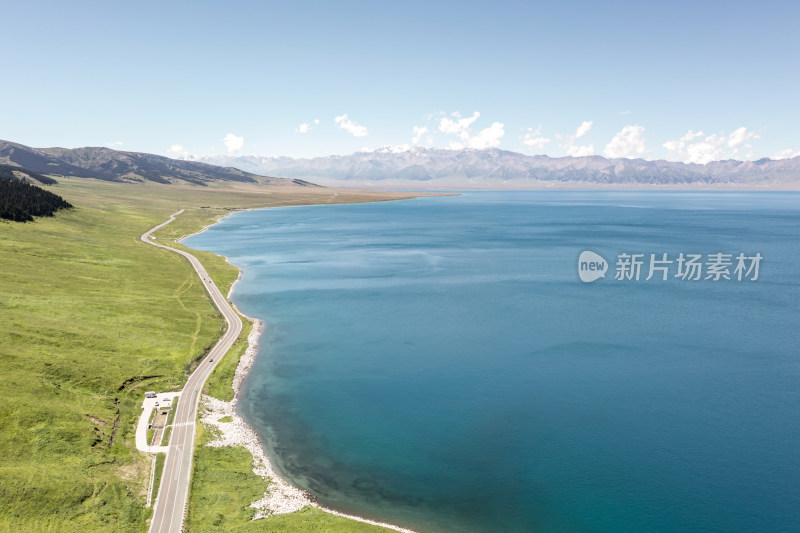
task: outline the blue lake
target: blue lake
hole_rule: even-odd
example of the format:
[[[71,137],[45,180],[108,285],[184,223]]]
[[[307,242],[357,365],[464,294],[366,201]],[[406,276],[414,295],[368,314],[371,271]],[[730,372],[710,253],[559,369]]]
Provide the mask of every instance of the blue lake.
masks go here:
[[[800,528],[800,193],[633,192],[471,192],[458,196],[383,203],[280,208],[236,213],[185,244],[226,256],[244,272],[232,298],[246,314],[263,319],[266,327],[256,363],[243,388],[240,412],[262,437],[266,450],[286,478],[332,508],[429,532],[790,532]],[[733,254],[730,279],[688,281],[674,277],[678,265],[670,264],[669,280],[646,279],[649,256],[720,253]],[[587,284],[578,279],[578,257],[582,250],[594,250],[610,263],[606,278]],[[641,280],[614,280],[615,262],[621,253],[645,254]],[[737,254],[763,256],[757,280],[737,280],[733,273]]]

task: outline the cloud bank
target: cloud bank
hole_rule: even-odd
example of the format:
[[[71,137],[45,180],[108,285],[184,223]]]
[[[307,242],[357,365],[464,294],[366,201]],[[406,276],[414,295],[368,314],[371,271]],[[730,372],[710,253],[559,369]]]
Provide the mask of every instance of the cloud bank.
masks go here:
[[[593,121],[584,121],[579,125],[574,134],[562,136],[561,134],[556,136],[563,141],[559,146],[565,150],[565,155],[574,157],[591,156],[595,153],[593,144],[585,145],[577,145],[577,139],[586,135],[593,128]]]
[[[527,132],[522,136],[521,141],[523,145],[532,150],[541,151],[545,145],[549,143],[551,139],[542,136],[542,125],[539,125],[536,129],[528,128]]]
[[[223,141],[229,154],[235,154],[239,152],[242,148],[244,143],[244,137],[237,136],[232,133],[228,133],[224,138]]]
[[[637,125],[628,125],[615,135],[605,148],[602,154],[609,158],[627,158],[633,156],[643,156],[646,152],[644,133],[644,127]]]
[[[458,112],[451,113],[454,118],[442,117],[440,120],[438,130],[443,133],[449,135],[455,135],[460,140],[456,141],[450,141],[449,146],[452,149],[459,149],[468,148],[481,149],[494,147],[498,147],[504,135],[504,124],[500,122],[495,122],[489,127],[481,130],[472,136],[471,128],[472,124],[480,117],[480,113],[476,111],[471,117],[462,118]]]
[[[344,115],[336,116],[334,120],[338,127],[343,130],[349,133],[355,137],[365,137],[368,133],[367,128],[363,126],[357,124],[348,118],[348,114],[342,114]]]
[[[742,157],[747,158],[753,156],[751,141],[761,138],[754,132],[749,131],[743,126],[727,135],[723,132],[716,134],[706,135],[701,131],[696,132],[689,130],[683,137],[663,143],[663,147],[668,150],[667,159],[690,163],[706,164],[712,161]],[[742,155],[740,151],[747,151]]]

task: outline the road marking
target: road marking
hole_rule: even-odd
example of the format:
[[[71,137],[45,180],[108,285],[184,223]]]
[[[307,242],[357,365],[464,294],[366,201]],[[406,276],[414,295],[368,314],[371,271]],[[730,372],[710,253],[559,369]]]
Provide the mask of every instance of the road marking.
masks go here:
[[[180,533],[188,503],[188,494],[193,456],[193,447],[196,427],[195,423],[202,386],[213,369],[213,365],[201,365],[187,380],[184,391],[189,393],[189,402],[181,401],[176,412],[172,439],[168,451],[161,483],[163,488],[159,492],[150,529],[150,533]],[[229,327],[210,352],[210,356],[221,357],[230,349],[241,332],[242,323],[237,314],[210,278],[204,268],[192,254],[150,241],[150,234],[171,222],[185,210],[180,210],[163,223],[153,228],[141,236],[142,241],[154,246],[177,253],[185,257],[200,277],[208,281],[204,285],[214,304],[223,315]]]

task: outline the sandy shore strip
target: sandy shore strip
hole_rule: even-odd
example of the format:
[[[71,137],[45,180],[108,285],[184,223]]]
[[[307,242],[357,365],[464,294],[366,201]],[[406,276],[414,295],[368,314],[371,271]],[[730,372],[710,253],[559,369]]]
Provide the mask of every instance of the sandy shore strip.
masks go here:
[[[412,530],[389,524],[342,513],[319,505],[310,494],[291,485],[276,473],[260,442],[258,435],[236,412],[240,388],[255,360],[258,349],[258,341],[264,329],[263,323],[259,320],[246,317],[253,321],[254,325],[248,337],[248,348],[242,356],[235,372],[233,380],[234,397],[229,403],[209,396],[203,396],[201,403],[203,409],[200,420],[206,426],[215,429],[216,437],[206,445],[211,447],[234,446],[241,446],[247,449],[253,457],[253,473],[270,482],[264,497],[250,504],[256,511],[253,519],[263,519],[275,514],[282,514],[298,511],[307,506],[313,506],[334,515],[405,533],[416,533]],[[231,422],[220,422],[223,417],[230,417]],[[237,307],[236,311],[244,316]]]

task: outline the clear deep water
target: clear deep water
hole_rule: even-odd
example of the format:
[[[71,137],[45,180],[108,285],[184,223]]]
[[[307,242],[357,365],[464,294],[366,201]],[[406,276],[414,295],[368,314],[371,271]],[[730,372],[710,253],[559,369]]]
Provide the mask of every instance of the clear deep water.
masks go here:
[[[280,472],[333,508],[430,532],[789,532],[800,528],[800,193],[570,192],[483,192],[399,202],[281,208],[237,213],[186,243],[224,255],[244,272],[232,298],[246,314],[263,319],[267,327],[256,363],[244,387],[240,411],[261,435]],[[614,281],[613,263],[621,252],[762,253],[758,281]],[[587,285],[578,280],[577,257],[586,248],[600,253],[613,264],[606,278]]]

